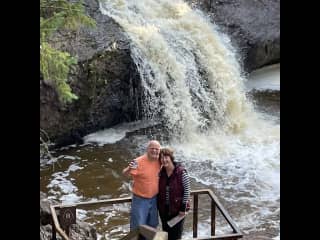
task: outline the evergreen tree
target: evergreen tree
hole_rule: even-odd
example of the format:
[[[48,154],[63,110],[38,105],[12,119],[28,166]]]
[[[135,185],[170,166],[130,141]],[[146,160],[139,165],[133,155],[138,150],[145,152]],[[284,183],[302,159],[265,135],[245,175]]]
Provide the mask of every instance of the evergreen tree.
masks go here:
[[[66,0],[40,0],[40,71],[43,77],[43,79],[53,84],[57,92],[61,102],[66,103],[78,98],[75,94],[73,94],[70,87],[67,82],[70,68],[77,63],[76,58],[72,56],[67,52],[61,51],[52,47],[49,42],[49,40],[53,33],[59,30],[77,30],[81,25],[93,27],[95,26],[95,21],[85,14],[82,2],[70,2]]]

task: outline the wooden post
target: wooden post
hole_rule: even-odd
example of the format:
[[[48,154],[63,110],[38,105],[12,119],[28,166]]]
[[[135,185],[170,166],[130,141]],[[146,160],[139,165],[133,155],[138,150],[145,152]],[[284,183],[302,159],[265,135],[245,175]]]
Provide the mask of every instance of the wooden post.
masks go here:
[[[51,240],[57,240],[56,237],[56,230],[53,218],[53,216],[51,220],[52,230],[52,235]]]
[[[60,227],[58,219],[56,214],[55,207],[56,206],[50,205],[50,208],[52,216],[53,221],[53,225],[55,225],[55,228],[63,239],[65,240],[69,240],[68,236],[65,233]]]
[[[214,203],[213,199],[211,199],[211,236],[215,236],[215,228],[216,214],[216,210],[215,201]]]
[[[194,194],[193,209],[193,238],[196,238],[197,237],[197,233],[198,217],[198,193],[196,193]]]

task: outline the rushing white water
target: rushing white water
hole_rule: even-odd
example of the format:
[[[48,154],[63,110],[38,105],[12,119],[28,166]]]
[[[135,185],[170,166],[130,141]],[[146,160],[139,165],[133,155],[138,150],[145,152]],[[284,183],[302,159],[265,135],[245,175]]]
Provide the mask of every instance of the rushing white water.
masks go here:
[[[144,119],[162,121],[174,136],[169,144],[175,149],[178,160],[183,161],[189,170],[190,176],[201,183],[214,187],[232,211],[234,220],[245,233],[263,229],[265,224],[279,230],[280,168],[280,126],[266,116],[262,116],[253,109],[252,105],[246,98],[244,84],[245,80],[228,37],[218,32],[216,26],[210,23],[200,12],[192,10],[185,2],[178,0],[111,0],[101,2],[100,7],[102,13],[111,17],[121,25],[131,40],[132,56],[138,68],[144,89]],[[92,139],[98,140],[95,135]],[[233,210],[232,205],[238,208]]]
[[[144,88],[144,117],[148,119],[154,119],[161,116],[165,118],[166,126],[185,138],[189,138],[190,134],[209,127],[216,129],[222,128],[226,131],[238,131],[244,127],[248,104],[243,93],[243,79],[238,62],[236,61],[235,54],[230,45],[228,37],[217,32],[216,27],[211,24],[198,12],[193,11],[187,4],[182,1],[163,0],[159,1],[151,0],[123,1],[105,1],[101,3],[101,11],[116,20],[124,29],[132,41],[132,55],[137,65]]]

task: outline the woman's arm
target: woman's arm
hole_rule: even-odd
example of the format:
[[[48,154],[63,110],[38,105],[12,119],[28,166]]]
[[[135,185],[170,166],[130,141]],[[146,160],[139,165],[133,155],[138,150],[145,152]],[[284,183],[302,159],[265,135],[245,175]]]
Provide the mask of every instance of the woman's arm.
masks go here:
[[[190,181],[189,176],[186,170],[185,169],[182,173],[182,177],[183,193],[183,198],[182,205],[180,211],[181,212],[186,212],[186,209],[187,203],[190,197]]]

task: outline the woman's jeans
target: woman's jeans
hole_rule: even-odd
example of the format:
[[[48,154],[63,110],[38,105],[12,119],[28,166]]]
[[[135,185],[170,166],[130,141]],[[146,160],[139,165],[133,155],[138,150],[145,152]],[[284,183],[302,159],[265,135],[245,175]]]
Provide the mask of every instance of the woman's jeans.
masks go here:
[[[158,225],[158,219],[157,200],[157,196],[155,196],[151,198],[146,198],[140,197],[136,195],[133,195],[132,199],[131,212],[130,225],[130,229],[131,231],[138,227],[140,225],[147,225],[156,228]]]

